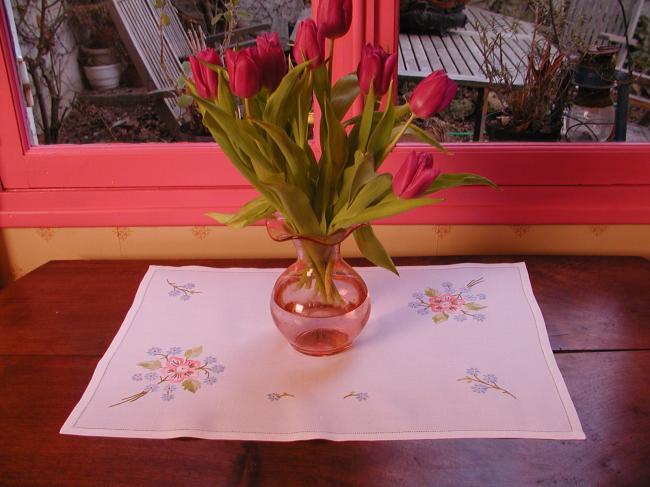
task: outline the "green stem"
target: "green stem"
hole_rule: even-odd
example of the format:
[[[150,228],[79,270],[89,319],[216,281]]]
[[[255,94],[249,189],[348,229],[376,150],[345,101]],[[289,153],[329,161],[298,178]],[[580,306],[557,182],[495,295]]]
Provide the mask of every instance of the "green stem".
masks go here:
[[[334,39],[331,39],[330,43],[329,52],[328,71],[329,79],[329,83],[331,87],[333,76],[333,66],[334,44]]]
[[[244,98],[245,116],[246,118],[250,119],[254,118],[251,115],[250,101],[249,98]]]

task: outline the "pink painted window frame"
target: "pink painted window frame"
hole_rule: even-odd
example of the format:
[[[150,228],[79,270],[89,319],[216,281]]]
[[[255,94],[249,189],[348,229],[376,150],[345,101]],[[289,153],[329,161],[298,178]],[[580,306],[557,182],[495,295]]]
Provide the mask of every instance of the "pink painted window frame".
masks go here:
[[[209,225],[215,223],[203,214],[209,210],[232,211],[253,196],[254,192],[215,144],[108,144],[43,146],[31,147],[27,141],[24,113],[4,14],[0,20],[0,209],[0,227],[151,225]],[[650,144],[581,144],[551,143],[545,144],[477,143],[473,144],[448,144],[453,156],[436,155],[436,162],[443,171],[480,173],[498,182],[502,189],[498,192],[485,188],[461,188],[449,191],[443,204],[414,211],[380,222],[394,224],[501,224],[650,223]],[[335,72],[339,75],[355,70],[363,43],[372,42],[393,49],[397,46],[398,0],[353,0],[355,11],[351,31],[337,42]],[[386,171],[394,171],[411,150],[424,148],[418,144],[400,144],[385,164]]]

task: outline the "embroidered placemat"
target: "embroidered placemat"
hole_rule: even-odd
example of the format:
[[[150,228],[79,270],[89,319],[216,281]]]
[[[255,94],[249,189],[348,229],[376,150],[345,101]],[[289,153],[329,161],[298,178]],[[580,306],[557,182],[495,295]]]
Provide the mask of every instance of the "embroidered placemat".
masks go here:
[[[151,266],[143,279],[132,306],[114,340],[98,364],[88,388],[60,431],[67,434],[151,438],[191,437],[283,441],[323,438],[333,440],[379,440],[456,438],[517,438],[584,439],[583,430],[551,351],[542,315],[534,298],[524,263],[512,264],[469,264],[399,268],[401,278],[377,268],[358,269],[369,286],[373,308],[367,326],[350,350],[330,357],[308,357],[293,350],[273,325],[269,309],[270,291],[281,269],[227,269]]]

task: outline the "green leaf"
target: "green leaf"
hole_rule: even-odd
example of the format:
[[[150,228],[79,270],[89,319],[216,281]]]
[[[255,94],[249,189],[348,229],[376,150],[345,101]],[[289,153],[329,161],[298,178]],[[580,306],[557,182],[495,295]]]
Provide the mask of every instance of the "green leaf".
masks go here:
[[[318,235],[320,228],[319,222],[314,213],[309,199],[301,189],[295,186],[285,183],[280,182],[269,184],[269,187],[278,198],[282,206],[282,212],[284,215],[299,233],[305,235]]]
[[[190,358],[198,357],[203,352],[203,348],[202,346],[198,346],[193,348],[187,349],[184,353],[185,358],[189,359]]]
[[[358,149],[365,153],[366,151],[367,145],[373,124],[375,101],[372,84],[371,85],[368,94],[365,99],[362,115],[360,121],[358,143]]]
[[[195,393],[199,390],[201,385],[199,381],[195,379],[187,379],[180,384],[183,388],[183,389],[193,393]]]
[[[375,205],[364,210],[356,214],[352,214],[347,212],[342,212],[334,218],[330,230],[333,231],[340,228],[345,228],[358,223],[364,223],[391,216],[419,207],[437,203],[444,200],[427,198],[405,199],[398,198],[391,192]]]
[[[459,186],[474,185],[486,185],[498,190],[498,186],[490,180],[482,176],[469,173],[448,173],[446,174],[440,174],[433,182],[425,192],[425,194],[430,194],[445,189]]]
[[[368,152],[373,153],[375,168],[380,166],[384,159],[377,159],[382,156],[386,147],[390,143],[391,137],[391,133],[395,124],[395,112],[392,99],[393,85],[391,81],[388,93],[386,108],[380,120],[373,130],[368,143]]]
[[[451,154],[440,143],[424,130],[417,126],[418,125],[411,124],[405,133],[415,135],[419,139],[424,142],[434,147],[440,151],[446,154]]]
[[[392,185],[392,175],[388,174],[381,174],[375,176],[363,186],[361,188],[358,193],[349,206],[348,213],[353,214],[357,213],[373,205],[382,199],[391,191]]]
[[[351,73],[342,77],[336,82],[332,88],[331,97],[331,101],[333,110],[339,120],[343,118],[360,93],[360,89],[358,79],[356,73]]]
[[[296,91],[302,73],[310,63],[308,61],[291,69],[284,77],[277,88],[269,97],[263,115],[263,119],[282,128],[296,113],[297,102]]]
[[[179,98],[177,103],[180,108],[186,108],[190,106],[194,101],[194,100],[191,96],[183,94]]]
[[[355,231],[353,235],[359,249],[366,258],[374,264],[390,271],[399,276],[399,274],[390,256],[376,236],[371,226],[362,226]]]
[[[227,78],[227,72],[221,70],[217,72],[218,76],[217,105],[227,114],[233,116],[237,116],[238,112],[236,101],[231,91]]]
[[[486,306],[481,305],[477,303],[471,302],[464,304],[464,307],[472,311],[478,311],[482,309],[486,308]]]
[[[161,9],[165,6],[166,0],[154,0],[154,7],[158,9]]]
[[[248,202],[235,214],[228,214],[213,212],[207,213],[208,216],[225,225],[235,228],[242,228],[258,221],[266,217],[274,211],[273,207],[264,196],[260,196]]]
[[[356,151],[355,156],[355,163],[344,170],[343,178],[338,196],[334,209],[335,215],[344,208],[347,207],[357,194],[359,189],[371,179],[375,176],[374,164],[370,154],[365,154],[360,151]]]
[[[161,368],[162,366],[160,360],[150,360],[152,361],[141,362],[137,364],[137,365],[150,370],[156,370]]]
[[[160,21],[162,26],[166,26],[170,25],[171,21],[168,15],[167,14],[163,14],[162,16],[161,14]]]
[[[446,313],[442,312],[444,313],[439,313],[433,316],[432,319],[437,324],[445,321],[448,320],[449,316]]]
[[[440,294],[436,289],[430,288],[426,288],[425,291],[425,295],[427,295],[429,297],[434,297],[439,295]]]
[[[295,143],[286,133],[275,125],[260,121],[254,121],[252,122],[259,126],[269,135],[279,148],[287,164],[287,168],[289,171],[289,181],[304,190],[309,196],[310,190],[310,183],[309,178],[311,161],[306,152],[307,150],[312,151],[308,145],[304,150]]]

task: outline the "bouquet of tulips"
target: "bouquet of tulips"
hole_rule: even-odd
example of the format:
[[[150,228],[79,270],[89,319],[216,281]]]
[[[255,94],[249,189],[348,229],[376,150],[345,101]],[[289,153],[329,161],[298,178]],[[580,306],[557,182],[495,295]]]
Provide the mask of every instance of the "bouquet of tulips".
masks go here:
[[[396,105],[393,86],[397,61],[397,53],[388,54],[381,47],[366,45],[357,71],[332,82],[333,43],[349,30],[352,14],[352,0],[321,0],[316,21],[307,18],[298,27],[292,61],[287,59],[276,34],[263,34],[257,38],[256,46],[237,51],[230,49],[225,53],[225,68],[216,50],[208,48],[190,58],[192,77],[186,84],[202,115],[204,124],[238,170],[261,195],[245,204],[235,215],[212,213],[208,214],[223,224],[241,228],[278,212],[284,216],[285,223],[294,234],[323,239],[355,226],[354,236],[361,252],[373,263],[396,272],[393,262],[373,232],[369,222],[440,201],[425,196],[452,186],[484,184],[494,186],[488,179],[472,174],[440,174],[430,153],[412,153],[394,176],[379,172],[381,165],[403,135],[408,132],[444,152],[439,143],[411,122],[417,117],[428,117],[444,109],[455,95],[457,87],[442,71],[434,72],[416,87],[408,103]],[[308,120],[314,97],[320,110],[320,150],[316,153],[308,139]],[[363,110],[358,116],[345,117],[357,97],[363,97]],[[314,266],[319,267],[318,256],[313,256]]]

